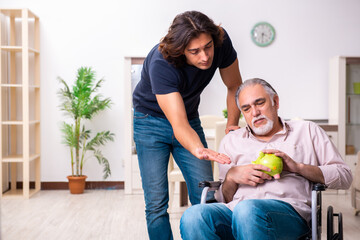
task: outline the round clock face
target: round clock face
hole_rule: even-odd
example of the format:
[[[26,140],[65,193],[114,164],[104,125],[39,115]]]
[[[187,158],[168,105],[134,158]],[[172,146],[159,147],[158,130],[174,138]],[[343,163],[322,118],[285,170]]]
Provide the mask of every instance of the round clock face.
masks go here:
[[[251,37],[254,43],[259,46],[264,47],[270,45],[273,41],[275,37],[275,30],[273,27],[273,26],[266,22],[259,22],[252,28],[251,33]]]

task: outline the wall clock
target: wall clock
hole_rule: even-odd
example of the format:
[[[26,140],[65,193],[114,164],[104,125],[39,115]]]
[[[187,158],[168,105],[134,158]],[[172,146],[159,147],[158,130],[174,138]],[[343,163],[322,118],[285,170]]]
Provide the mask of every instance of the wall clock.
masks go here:
[[[255,24],[251,31],[251,37],[253,41],[256,45],[261,47],[265,47],[269,45],[274,41],[275,35],[275,31],[274,27],[270,24],[266,22],[260,22],[256,24]]]

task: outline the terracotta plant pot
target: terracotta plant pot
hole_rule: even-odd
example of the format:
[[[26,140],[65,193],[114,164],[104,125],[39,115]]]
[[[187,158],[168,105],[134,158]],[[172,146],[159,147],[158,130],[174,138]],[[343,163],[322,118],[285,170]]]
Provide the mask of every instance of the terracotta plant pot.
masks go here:
[[[84,176],[67,176],[67,177],[69,181],[69,185],[70,193],[73,194],[82,194],[84,192],[85,186],[85,181],[87,177],[88,176],[82,175]]]

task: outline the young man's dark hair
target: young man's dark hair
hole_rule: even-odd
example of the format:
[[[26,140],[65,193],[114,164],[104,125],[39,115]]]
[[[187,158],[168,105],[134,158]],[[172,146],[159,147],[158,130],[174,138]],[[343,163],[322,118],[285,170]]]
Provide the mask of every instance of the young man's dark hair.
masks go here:
[[[197,37],[202,33],[206,33],[211,35],[214,42],[214,47],[221,46],[224,36],[224,30],[219,26],[215,25],[213,21],[208,17],[201,12],[193,11],[188,11],[183,13],[176,16],[173,22],[169,28],[167,35],[162,39],[159,46],[159,50],[162,54],[164,58],[169,62],[177,67],[180,67],[184,65],[186,61],[186,58],[184,54],[185,49],[191,40]]]

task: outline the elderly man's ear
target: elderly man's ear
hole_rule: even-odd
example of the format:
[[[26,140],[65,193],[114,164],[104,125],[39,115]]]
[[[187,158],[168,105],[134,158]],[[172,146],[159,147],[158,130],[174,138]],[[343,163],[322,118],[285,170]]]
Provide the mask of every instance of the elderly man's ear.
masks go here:
[[[279,109],[279,99],[278,95],[275,95],[273,101],[274,99],[274,104],[277,109]]]

